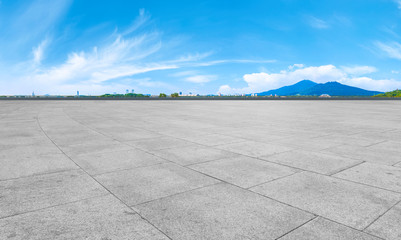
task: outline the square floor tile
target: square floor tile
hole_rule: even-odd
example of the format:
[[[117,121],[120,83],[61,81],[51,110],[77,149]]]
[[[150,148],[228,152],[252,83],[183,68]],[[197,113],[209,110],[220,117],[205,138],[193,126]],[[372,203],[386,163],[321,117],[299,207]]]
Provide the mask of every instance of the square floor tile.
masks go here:
[[[215,148],[217,148],[229,151],[236,153],[245,155],[253,157],[257,157],[276,154],[277,153],[289,151],[295,149],[293,148],[277,145],[266,143],[262,143],[250,141],[246,141],[244,142],[234,143],[230,144],[220,145]]]
[[[59,153],[57,154],[44,155],[36,156],[36,155],[20,157],[18,156],[0,157],[0,180],[16,178],[34,175],[39,174],[55,172],[59,171],[77,169],[78,167],[67,157],[63,154]]]
[[[242,187],[246,188],[270,181],[282,177],[287,176],[299,171],[299,170],[284,166],[244,156],[239,156],[237,157],[229,158],[218,160],[208,162],[189,166],[191,168],[206,174],[236,185]]]
[[[367,226],[401,199],[401,194],[391,192],[330,177],[312,173],[302,172],[285,178],[261,185],[251,189],[254,191],[277,200],[316,214],[357,229],[362,229]]]
[[[168,160],[172,161],[181,165],[186,165],[199,163],[214,160],[236,156],[237,154],[227,151],[210,147],[206,147],[199,145],[190,145],[187,146],[172,148],[161,150],[151,151],[156,155]]]
[[[264,157],[260,157],[260,158],[297,168],[323,174],[331,174],[352,166],[362,162],[362,160],[356,160],[338,156],[316,152],[301,150],[292,151],[281,153],[271,156]]]
[[[95,176],[103,185],[130,206],[149,201],[201,187],[217,183],[219,181],[189,169],[170,163],[165,163],[146,167],[136,168],[130,170],[120,171]]]
[[[169,137],[160,137],[162,138],[157,138],[147,139],[135,141],[128,141],[127,144],[140,149],[148,151],[158,150],[171,148],[176,147],[180,147],[189,145],[194,144],[187,141],[175,138]]]
[[[314,217],[313,215],[261,196],[243,189],[226,184],[215,185],[176,195],[136,206],[143,216],[168,235],[173,239],[203,239],[207,240],[212,239],[247,239],[262,240],[274,239],[299,226]]]
[[[401,168],[377,164],[369,163],[366,162],[364,163],[346,170],[334,175],[336,177],[353,181],[361,183],[394,191],[401,193]]]
[[[293,231],[279,239],[280,240],[321,240],[325,239],[346,240],[379,240],[380,238],[362,232],[320,217],[319,217],[296,229]]]
[[[128,150],[102,153],[87,154],[83,154],[76,156],[72,156],[73,160],[79,164],[86,171],[91,174],[100,174],[110,172],[138,167],[147,166],[165,162],[165,160],[153,155],[137,149]]]
[[[107,190],[106,190],[89,176],[81,170],[73,170],[71,171],[67,171],[27,177],[12,180],[0,181],[0,218],[3,217],[39,209],[92,197],[108,194]]]
[[[65,239],[93,239],[104,240],[108,239],[159,240],[167,240],[167,237],[129,208],[110,195],[107,196],[94,198],[54,207],[2,219],[0,219],[0,235],[6,239],[64,240]]]
[[[399,203],[382,216],[365,230],[365,231],[388,240],[397,240],[401,239],[401,229],[400,225],[401,221],[401,203]]]

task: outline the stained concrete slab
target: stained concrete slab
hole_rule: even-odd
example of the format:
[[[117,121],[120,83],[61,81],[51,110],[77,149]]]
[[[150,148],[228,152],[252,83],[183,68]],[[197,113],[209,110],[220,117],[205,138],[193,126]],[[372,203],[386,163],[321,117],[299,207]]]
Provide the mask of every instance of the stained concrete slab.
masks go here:
[[[130,206],[153,200],[175,194],[195,189],[201,187],[217,183],[219,181],[186,168],[170,163],[167,163],[145,167],[137,168],[129,170],[109,173],[95,176],[95,177],[99,182]]]
[[[0,181],[0,218],[53,206],[88,198],[107,194],[108,192],[99,184],[81,170],[71,170],[60,172],[40,175],[4,181]]]
[[[339,171],[355,165],[362,162],[362,160],[356,160],[338,156],[316,152],[301,150],[295,150],[287,152],[281,153],[271,156],[259,157],[268,161],[275,162],[296,168],[328,175]]]
[[[382,238],[392,240],[396,240],[401,239],[401,229],[400,225],[401,221],[401,203],[399,203],[391,209],[382,216],[365,230],[367,232],[373,234]]]
[[[257,157],[271,155],[283,152],[289,151],[294,149],[294,148],[283,146],[273,144],[256,142],[252,141],[243,141],[245,142],[234,143],[216,146],[216,148],[226,150],[226,151],[230,151],[234,153],[241,154],[253,157]]]
[[[167,237],[129,208],[110,195],[94,198],[45,209],[2,219],[0,219],[0,235],[6,239],[24,239],[41,240],[76,239],[124,239],[129,240],[133,239],[144,240],[164,240],[168,239]]]
[[[257,194],[226,184],[219,184],[210,186],[165,198],[136,206],[140,213],[173,239],[261,239],[265,240],[270,239],[274,239],[295,228],[306,222],[314,217],[313,215],[297,209],[263,197]]]
[[[231,152],[213,148],[207,147],[200,145],[190,145],[188,146],[178,147],[160,150],[150,151],[154,154],[162,158],[176,163],[183,166],[193,164],[214,160],[225,158],[230,158],[238,155]]]
[[[314,213],[318,215],[360,230],[366,227],[378,217],[385,212],[401,199],[401,194],[396,193],[368,186],[342,180],[335,178],[308,172],[301,172],[285,178],[251,188],[251,190],[271,198]]]
[[[117,151],[101,153],[83,154],[77,156],[73,156],[72,159],[82,168],[89,173],[93,175],[116,171],[158,164],[166,161],[158,157],[138,149],[130,149],[132,150]]]
[[[365,184],[401,193],[401,168],[377,164],[369,163],[365,162],[365,163],[359,165],[338,173],[332,176],[340,178],[349,180]]]
[[[235,157],[227,158],[189,166],[190,168],[222,180],[244,188],[248,188],[263,183],[279,178],[287,176],[299,171],[299,170],[284,166],[244,156],[239,156]]]
[[[379,240],[380,238],[371,235],[351,228],[337,223],[320,217],[317,218],[298,228],[283,237],[279,238],[279,240],[320,240],[324,239],[347,240]]]

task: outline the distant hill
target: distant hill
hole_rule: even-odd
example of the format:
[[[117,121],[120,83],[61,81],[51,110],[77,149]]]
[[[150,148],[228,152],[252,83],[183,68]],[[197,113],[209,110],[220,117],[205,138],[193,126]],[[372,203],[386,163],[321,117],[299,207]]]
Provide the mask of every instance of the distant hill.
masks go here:
[[[314,82],[309,80],[303,80],[295,84],[288,86],[286,86],[276,89],[256,94],[259,96],[266,96],[273,95],[286,96],[295,95],[302,91],[306,90],[318,84]]]
[[[316,95],[327,94],[331,96],[372,96],[378,94],[382,93],[381,92],[375,91],[370,91],[359,88],[346,85],[336,82],[329,82],[322,84],[318,84],[306,90],[300,92],[299,94],[302,95]]]
[[[401,98],[401,90],[396,90],[392,91],[383,93],[373,96],[374,97],[390,97]]]
[[[331,96],[372,96],[383,93],[376,91],[370,91],[359,88],[346,85],[336,82],[329,82],[322,84],[318,84],[312,81],[308,80],[303,80],[293,85],[287,86],[277,89],[264,92],[258,94],[258,96],[267,96],[276,94],[280,96],[291,96],[295,95],[308,96],[319,96],[323,94],[327,94]]]

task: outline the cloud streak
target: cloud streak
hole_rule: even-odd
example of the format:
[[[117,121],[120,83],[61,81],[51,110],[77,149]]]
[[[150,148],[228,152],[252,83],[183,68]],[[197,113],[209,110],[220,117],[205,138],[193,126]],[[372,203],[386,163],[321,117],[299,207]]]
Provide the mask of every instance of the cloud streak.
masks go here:
[[[374,43],[379,49],[389,57],[392,58],[396,59],[401,60],[401,44],[397,42],[394,41],[392,42],[383,43],[383,42],[378,41]]]

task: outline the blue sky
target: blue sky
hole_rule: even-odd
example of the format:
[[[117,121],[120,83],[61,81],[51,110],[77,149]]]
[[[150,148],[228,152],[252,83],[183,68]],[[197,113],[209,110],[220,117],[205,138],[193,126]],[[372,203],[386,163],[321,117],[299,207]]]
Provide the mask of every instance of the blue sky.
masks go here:
[[[87,0],[83,1],[63,0],[0,0],[0,94],[54,94],[75,94],[78,89],[82,94],[123,93],[127,88],[136,92],[156,94],[177,92],[207,94],[229,94],[261,92],[307,79],[319,82],[336,81],[366,89],[386,91],[401,88],[401,0],[352,0],[310,1],[306,0],[248,1],[179,1],[127,0],[101,1]]]

